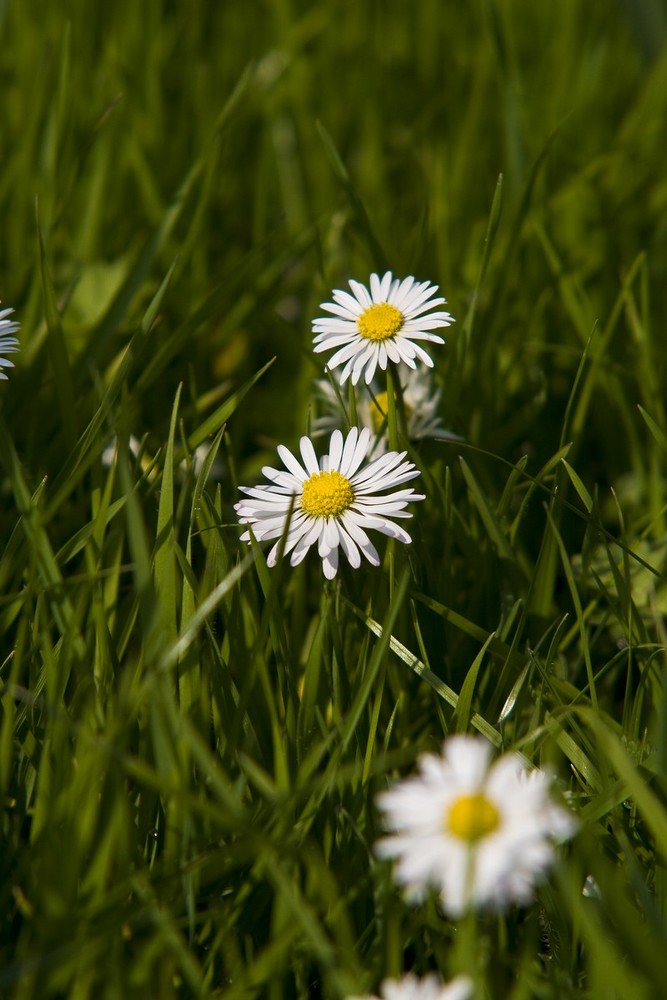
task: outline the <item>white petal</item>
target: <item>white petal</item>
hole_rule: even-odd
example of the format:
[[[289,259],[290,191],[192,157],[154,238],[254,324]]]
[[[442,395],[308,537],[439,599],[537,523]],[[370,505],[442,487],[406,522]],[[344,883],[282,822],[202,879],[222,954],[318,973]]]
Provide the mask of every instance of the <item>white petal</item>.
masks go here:
[[[348,433],[344,445],[339,470],[345,477],[349,478],[351,474],[351,461],[354,454],[357,441],[359,435],[359,431],[357,427],[353,427]]]
[[[364,367],[373,356],[377,349],[377,346],[375,342],[360,338],[360,340],[357,351],[356,364],[360,369]]]
[[[319,471],[320,469],[313,445],[309,437],[304,436],[300,438],[300,449],[302,458],[307,471],[310,477]]]
[[[385,476],[401,462],[406,453],[388,452],[383,455],[375,459],[355,475],[353,481],[353,486],[357,487],[365,483],[371,483],[383,476]]]
[[[467,787],[473,790],[479,788],[484,783],[489,767],[492,752],[492,746],[488,741],[468,736],[456,736],[447,740],[443,746],[444,756],[449,766],[455,770]]]
[[[350,360],[356,363],[360,350],[361,338],[356,334],[354,341],[341,348],[327,361],[327,367],[333,368]],[[320,345],[320,350],[325,349],[324,345]],[[318,352],[317,347],[314,352]]]
[[[432,333],[428,324],[420,322],[415,322],[413,327],[406,325],[401,329],[396,338],[413,343],[419,341],[426,341],[438,344],[444,344],[445,340],[440,335]],[[444,324],[436,324],[437,327],[442,327]]]
[[[335,517],[326,517],[325,527],[320,537],[320,554],[323,554],[322,550],[325,544],[328,551],[338,546],[340,540],[338,524]]]
[[[379,276],[374,272],[370,277],[370,291],[372,298],[375,303],[381,303],[383,300],[381,289],[381,284]]]
[[[291,566],[297,566],[305,557],[308,551],[317,540],[319,533],[319,525],[315,524],[304,534],[303,534],[294,547],[290,561]]]
[[[367,454],[371,437],[371,429],[365,426],[358,434],[353,451],[349,459],[349,463],[346,467],[346,471],[344,474],[350,481],[357,471]]]
[[[443,310],[427,311],[422,315],[412,315],[406,318],[405,326],[413,326],[418,329],[423,323],[435,321],[437,325],[449,325],[455,321],[451,314]],[[441,299],[439,299],[427,304],[428,308],[435,304],[445,301]]]
[[[307,474],[293,455],[284,445],[278,445],[277,451],[286,468],[302,483],[308,478]]]
[[[411,303],[406,311],[406,317],[411,320],[418,316],[428,313],[429,317],[432,315],[440,315],[444,312],[440,310],[432,313],[431,311],[437,306],[444,304],[447,301],[442,297],[433,298],[429,296],[428,300],[424,300],[421,304],[415,304]]]
[[[307,517],[299,523],[295,525],[290,524],[290,528],[287,537],[284,542],[284,554],[288,554],[301,540],[309,534],[310,530],[310,518]],[[279,533],[274,532],[267,537],[275,537],[278,533],[278,540],[269,553],[267,560],[267,565],[274,566],[277,560],[278,553],[283,542],[284,527]]]
[[[332,350],[348,344],[358,338],[358,332],[356,328],[347,332],[336,333],[330,332],[318,334],[313,340],[315,346],[314,353],[320,353],[325,350]]]
[[[353,364],[351,380],[353,385],[357,385],[362,374],[363,374],[364,366],[363,362],[360,363],[358,360]]]
[[[417,357],[430,368],[434,367],[434,363],[430,356],[416,343],[411,343],[411,347],[414,354]],[[414,362],[411,366],[414,367]],[[400,349],[400,342],[399,344],[399,351]]]
[[[236,509],[245,516],[257,517],[268,516],[272,516],[278,514],[286,516],[289,509],[289,503],[286,497],[280,497],[278,503],[274,500],[266,500],[253,497],[250,501],[240,500]],[[254,493],[259,494],[261,489],[257,488]]]
[[[415,310],[421,306],[435,294],[438,290],[438,286],[432,286],[425,282],[418,289],[413,289],[412,293],[409,298],[404,304],[403,311],[408,317],[414,314]]]
[[[333,579],[336,574],[338,566],[338,548],[334,548],[322,558],[324,575],[328,579]]]
[[[358,305],[354,299],[348,295],[347,298],[349,302],[345,304],[333,303],[321,303],[320,307],[326,311],[346,321],[354,322],[358,311]],[[320,317],[315,322],[321,322]]]
[[[343,449],[343,437],[341,431],[337,429],[331,435],[329,447],[329,467],[335,470],[339,470]]]
[[[390,291],[392,283],[392,272],[387,270],[380,280],[379,274],[371,274],[370,285],[372,298],[374,303],[381,303],[387,301]]]
[[[388,338],[384,343],[384,347],[387,355],[394,363],[400,363],[400,355],[393,338]],[[386,370],[386,364],[382,366]]]
[[[341,518],[342,524],[349,534],[364,553],[369,562],[373,565],[378,566],[380,562],[379,556],[373,544],[366,533],[357,521],[350,511],[346,511]]]
[[[392,290],[388,302],[403,312],[403,306],[408,299],[415,280],[413,276],[408,276],[395,286]]]
[[[349,284],[355,297],[361,305],[363,309],[367,308],[373,304],[371,297],[366,287],[360,283],[350,278]]]
[[[341,524],[338,525],[340,544],[350,564],[353,568],[358,568],[361,562],[361,558],[358,547],[351,537]]]
[[[353,356],[347,363],[343,369],[339,376],[339,382],[342,387],[352,373],[356,360]]]
[[[389,515],[399,517],[412,517],[411,513],[404,511],[408,501],[400,501],[394,502],[388,499],[384,502],[381,502],[375,498],[371,498],[365,503],[356,499],[352,508],[359,514],[373,513],[380,514],[384,517]]]
[[[365,306],[360,303],[355,297],[342,290],[335,290],[333,293],[333,297],[336,302],[349,310],[349,313],[356,318]]]
[[[262,472],[265,477],[275,483],[284,490],[296,494],[300,493],[303,481],[302,479],[298,479],[293,475],[282,470],[276,470],[268,466],[262,466]]]
[[[412,540],[410,535],[392,521],[384,518],[370,516],[363,516],[362,522],[364,527],[368,527],[378,531],[403,543],[410,544]]]
[[[382,356],[382,346],[377,344],[376,348],[367,364],[365,374],[365,383],[369,385],[373,378],[379,360]],[[380,366],[384,369],[386,369],[386,354],[385,356],[385,364]]]
[[[407,469],[403,466],[398,470],[394,470],[363,485],[363,489],[360,490],[364,497],[368,497],[404,483],[419,476],[419,470],[409,467],[409,463],[406,463]]]

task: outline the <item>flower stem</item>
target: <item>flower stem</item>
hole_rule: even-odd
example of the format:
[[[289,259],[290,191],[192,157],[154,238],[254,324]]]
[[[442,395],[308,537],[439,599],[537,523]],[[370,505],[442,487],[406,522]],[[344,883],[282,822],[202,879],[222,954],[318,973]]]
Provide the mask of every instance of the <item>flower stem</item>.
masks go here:
[[[479,939],[479,931],[477,918],[475,913],[470,911],[458,921],[453,958],[453,972],[457,975],[461,974],[469,976],[475,980],[479,989],[481,978],[481,943]]]
[[[356,405],[356,399],[355,388],[350,380],[348,383],[348,416],[350,428],[358,425],[358,419]]]
[[[389,360],[387,368],[387,410],[389,445],[390,449],[396,451],[400,450],[400,442],[408,439],[405,408],[400,380],[395,364]]]

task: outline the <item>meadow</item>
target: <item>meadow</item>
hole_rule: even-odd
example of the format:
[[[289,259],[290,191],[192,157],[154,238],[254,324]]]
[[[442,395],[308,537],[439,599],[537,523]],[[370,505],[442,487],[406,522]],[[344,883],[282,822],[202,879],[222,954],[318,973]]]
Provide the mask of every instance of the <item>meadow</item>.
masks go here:
[[[0,387],[0,996],[19,1000],[188,998],[337,1000],[378,994],[385,979],[470,976],[474,1000],[650,1000],[664,996],[667,943],[667,351],[667,10],[661,0],[537,3],[526,0],[301,0],[88,2],[0,0],[0,309],[13,308],[21,347]],[[320,456],[330,445],[321,422],[334,411],[344,434],[361,419],[360,390],[324,371],[327,356],[313,351],[312,326],[334,291],[388,272],[438,286],[455,321],[429,346],[437,430],[414,436],[400,366],[390,363],[376,431],[416,469],[408,542],[374,533],[379,565],[344,559],[330,580],[315,547],[292,567],[284,531],[274,567],[262,540],[243,541],[235,504],[306,434]],[[450,914],[435,890],[410,900],[376,845],[387,832],[378,796],[416,772],[421,757],[464,733],[552,778],[554,805],[577,821],[526,900]]]

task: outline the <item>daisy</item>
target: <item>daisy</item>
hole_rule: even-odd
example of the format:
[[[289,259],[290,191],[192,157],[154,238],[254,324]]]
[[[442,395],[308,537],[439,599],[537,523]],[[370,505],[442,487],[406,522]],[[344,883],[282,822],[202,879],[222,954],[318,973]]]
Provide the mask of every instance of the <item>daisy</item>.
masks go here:
[[[401,389],[406,416],[408,437],[412,442],[428,438],[435,438],[451,440],[462,440],[459,436],[444,428],[438,413],[441,397],[441,390],[434,387],[431,372],[423,367],[408,372]],[[357,390],[359,397],[356,401],[357,416],[360,424],[371,429],[374,439],[369,453],[373,456],[381,454],[389,447],[387,419],[387,393],[374,383]],[[314,389],[322,404],[323,413],[313,421],[313,435],[329,433],[343,422],[344,412],[339,397],[328,379],[317,379]]]
[[[410,535],[389,518],[405,518],[413,516],[404,509],[409,502],[425,499],[411,488],[385,493],[420,475],[414,464],[404,460],[406,452],[389,452],[369,463],[365,462],[371,439],[371,430],[352,428],[345,439],[338,429],[331,435],[328,454],[318,461],[311,440],[305,436],[300,439],[301,464],[285,446],[278,446],[278,453],[287,471],[264,467],[262,471],[272,484],[252,488],[240,487],[247,498],[235,504],[240,522],[250,526],[257,540],[278,539],[267,557],[268,566],[275,565],[282,539],[286,532],[284,552],[292,553],[290,562],[293,567],[301,562],[312,545],[317,544],[325,576],[331,580],[337,573],[339,545],[352,567],[359,568],[362,553],[371,564],[377,566],[381,560],[365,529],[373,529],[405,543],[411,542]],[[240,535],[243,541],[250,540],[250,530]]]
[[[431,358],[415,341],[428,341],[440,344],[445,343],[441,337],[429,331],[448,326],[455,320],[445,311],[428,312],[445,301],[443,297],[433,298],[439,286],[416,282],[412,275],[402,280],[393,278],[388,270],[381,279],[376,273],[370,276],[370,291],[359,282],[350,279],[349,284],[353,294],[334,289],[332,303],[322,303],[321,307],[334,316],[317,318],[313,322],[315,353],[339,348],[327,362],[328,370],[344,365],[340,378],[341,386],[351,375],[352,383],[357,384],[363,372],[366,383],[370,384],[378,366],[385,371],[389,361],[405,364],[414,370],[418,359],[430,367],[434,367]]]
[[[5,318],[15,311],[11,308],[0,310],[0,379],[6,380],[7,376],[2,370],[3,367],[14,367],[13,363],[2,356],[6,353],[11,353],[19,350],[19,346],[17,338],[13,335],[19,330],[19,323]]]
[[[184,458],[177,467],[177,475],[180,482],[186,482],[190,468],[194,477],[198,477],[201,469],[208,455],[210,444],[201,444],[190,454],[187,460]],[[140,460],[139,464],[143,472],[148,474],[148,479],[152,481],[156,478],[155,457],[150,456],[145,450],[145,442],[140,441],[136,436],[130,434],[128,441],[128,448],[134,457]],[[115,436],[108,444],[102,453],[101,460],[103,467],[108,468],[116,464],[118,457],[118,440]],[[219,481],[222,474],[222,465],[217,454],[210,469],[208,479],[212,481]]]
[[[550,776],[538,769],[529,772],[517,753],[507,753],[491,764],[491,747],[484,740],[468,736],[454,736],[445,742],[441,756],[426,754],[419,761],[420,774],[402,782],[377,798],[387,828],[394,832],[375,846],[379,856],[397,859],[395,877],[413,902],[421,900],[431,886],[439,890],[444,913],[455,919],[468,910],[486,907],[500,909],[513,902],[525,904],[532,900],[534,887],[554,861],[553,842],[572,836],[577,826],[573,815],[550,799]]]
[[[435,974],[430,974],[420,980],[412,974],[408,974],[400,980],[385,980],[381,987],[381,1000],[468,1000],[473,990],[473,983],[471,979],[465,976],[458,976],[448,984],[443,984]],[[350,998],[350,1000],[380,1000],[370,996],[366,998]]]
[[[146,438],[142,441],[130,433],[127,443],[128,450],[138,461],[139,467],[151,482],[155,480],[157,472],[154,456],[150,455],[146,449]],[[116,465],[119,455],[119,445],[118,438],[114,436],[102,452],[101,459],[102,464],[106,469]]]

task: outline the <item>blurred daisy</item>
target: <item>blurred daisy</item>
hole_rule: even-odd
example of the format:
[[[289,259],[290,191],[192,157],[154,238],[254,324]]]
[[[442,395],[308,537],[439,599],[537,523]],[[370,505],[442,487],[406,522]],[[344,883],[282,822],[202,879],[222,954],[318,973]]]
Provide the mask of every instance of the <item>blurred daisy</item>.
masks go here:
[[[157,473],[155,459],[146,452],[146,440],[141,441],[135,436],[131,434],[128,439],[127,446],[130,453],[137,459],[142,472],[146,474],[149,481],[153,481]],[[101,456],[101,463],[106,469],[116,465],[119,455],[119,443],[117,437],[113,437],[106,446]]]
[[[333,317],[320,317],[313,321],[315,353],[336,350],[327,363],[328,370],[343,366],[340,378],[341,386],[350,377],[355,385],[363,374],[366,383],[370,384],[378,366],[385,371],[389,360],[398,364],[402,362],[414,369],[418,359],[433,368],[433,361],[416,341],[428,341],[442,345],[444,339],[429,331],[448,326],[454,321],[449,313],[442,311],[428,312],[446,301],[443,297],[433,298],[439,286],[418,282],[411,276],[402,280],[393,278],[388,270],[381,279],[376,273],[370,276],[370,290],[357,281],[350,280],[349,284],[353,294],[338,290],[333,291],[333,302],[320,304]]]
[[[572,836],[577,826],[573,815],[550,799],[550,776],[539,769],[528,771],[518,754],[506,753],[491,764],[491,746],[484,740],[468,736],[453,736],[445,742],[441,756],[426,754],[419,761],[420,774],[403,781],[377,798],[387,828],[394,832],[375,846],[379,856],[397,859],[394,878],[407,889],[408,898],[419,902],[431,886],[439,890],[444,913],[456,919],[469,909],[487,907],[500,909],[513,902],[526,904],[534,897],[534,887],[554,861],[553,842]]]
[[[210,444],[201,444],[187,458],[182,460],[177,467],[177,478],[182,482],[186,480],[190,470],[196,479],[208,455]],[[131,434],[128,440],[128,449],[139,462],[142,471],[148,474],[148,479],[152,481],[156,475],[155,457],[148,455],[145,450],[145,442],[140,441],[137,437]],[[115,465],[118,459],[118,440],[115,436],[108,444],[104,450],[101,457],[102,464],[106,469]],[[208,480],[219,481],[222,474],[222,465],[218,456],[216,456],[209,471]]]
[[[0,379],[6,380],[7,376],[2,370],[3,366],[9,368],[14,367],[13,363],[4,357],[4,354],[16,352],[19,350],[19,345],[18,340],[14,335],[19,329],[20,323],[5,318],[15,311],[11,308],[0,310]]]
[[[385,980],[381,987],[381,1000],[468,1000],[473,990],[473,983],[471,979],[465,976],[458,976],[448,984],[443,984],[435,974],[430,974],[420,980],[412,974],[408,974],[400,980]],[[380,1000],[370,996],[365,998],[350,998],[350,1000]]]
[[[425,499],[411,488],[400,490],[394,488],[420,475],[414,465],[404,460],[406,452],[389,452],[369,463],[365,462],[371,439],[371,430],[352,428],[345,439],[338,429],[330,437],[329,452],[318,461],[311,440],[304,436],[300,440],[301,464],[285,446],[278,446],[278,453],[287,471],[264,467],[262,471],[272,484],[252,488],[240,487],[247,498],[235,504],[240,522],[250,525],[257,540],[278,539],[266,558],[269,566],[275,565],[282,538],[286,531],[284,553],[292,553],[290,562],[293,567],[301,562],[312,545],[317,544],[325,576],[331,580],[337,573],[339,545],[352,567],[359,568],[362,553],[372,565],[379,565],[379,556],[365,530],[373,529],[405,543],[411,542],[410,535],[389,518],[405,518],[413,516],[404,509],[409,502]],[[248,542],[251,533],[245,530],[240,539]]]
[[[406,415],[408,438],[413,441],[436,437],[452,440],[462,440],[459,436],[443,428],[438,413],[442,390],[434,387],[430,371],[420,368],[409,371],[402,387],[402,393]],[[359,423],[371,430],[374,438],[370,452],[371,456],[381,454],[388,448],[387,409],[387,393],[374,385],[364,386],[358,390],[359,396],[356,405]],[[313,435],[329,433],[343,422],[344,414],[340,399],[334,388],[327,379],[318,379],[314,386],[322,404],[322,414],[313,421]]]

